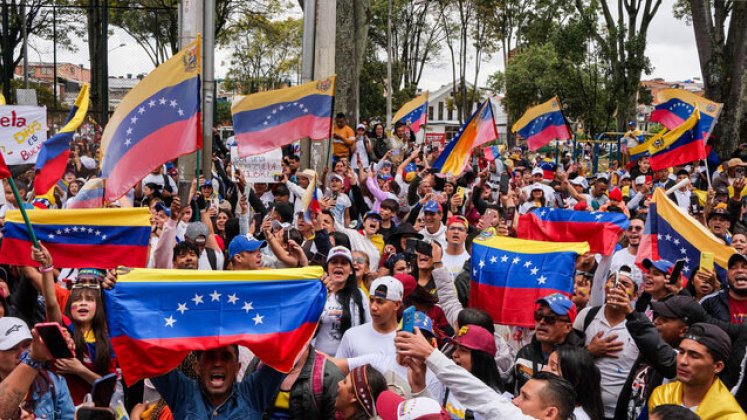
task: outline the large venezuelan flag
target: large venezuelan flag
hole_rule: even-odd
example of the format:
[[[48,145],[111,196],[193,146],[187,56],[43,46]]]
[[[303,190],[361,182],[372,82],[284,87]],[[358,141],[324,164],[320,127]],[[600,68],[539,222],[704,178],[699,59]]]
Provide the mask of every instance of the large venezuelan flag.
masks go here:
[[[89,85],[84,83],[74,104],[69,113],[64,126],[51,138],[45,141],[42,145],[35,165],[36,175],[34,179],[34,190],[37,195],[41,195],[47,192],[58,182],[65,172],[70,153],[70,145],[76,130],[82,123],[88,110],[89,102]]]
[[[294,87],[257,93],[243,97],[232,105],[233,126],[239,154],[242,157],[266,152],[291,143],[302,138],[316,140],[329,139],[331,132],[335,90],[335,75],[323,80],[310,82]]]
[[[38,240],[42,242],[51,253],[56,266],[71,268],[114,268],[121,265],[131,267],[144,267],[147,262],[148,243],[150,236],[150,214],[147,208],[132,208],[128,209],[101,209],[32,211],[27,213]],[[0,251],[0,262],[14,265],[39,266],[31,257],[31,241],[19,210],[7,211]]]
[[[650,162],[652,170],[664,169],[706,158],[706,154],[704,138],[705,133],[700,127],[700,111],[696,108],[685,122],[661,137],[657,136],[645,144],[649,144]]]
[[[615,212],[591,212],[549,208],[538,208],[532,212],[522,215],[517,226],[517,234],[519,238],[543,241],[558,242],[589,242],[590,252],[606,255],[612,254],[619,239],[631,222],[624,214]]]
[[[120,274],[115,288],[105,291],[105,303],[111,341],[127,383],[131,384],[140,379],[157,376],[176,368],[190,351],[203,350],[234,344],[247,346],[262,362],[285,373],[293,367],[294,359],[313,336],[326,300],[327,292],[320,278],[324,272],[320,266],[297,269],[246,271],[214,271],[135,269],[125,274]]]
[[[445,148],[433,164],[433,169],[443,174],[451,173],[454,176],[459,176],[468,162],[472,149],[494,140],[498,138],[494,115],[491,104],[488,98],[470,117],[468,121],[462,126]]]
[[[565,140],[570,139],[573,137],[561,109],[560,99],[557,96],[546,102],[528,109],[516,123],[512,127],[512,132],[518,132],[521,137],[526,139],[528,147],[531,151],[535,151],[548,143],[554,139]]]
[[[720,113],[723,107],[723,104],[712,101],[682,89],[665,89],[657,92],[657,99],[659,103],[655,108],[651,115],[650,120],[654,122],[658,122],[665,126],[668,130],[673,130],[684,123],[691,115],[696,107],[701,111],[700,121],[701,129],[704,133],[703,139],[707,139],[714,127]]]
[[[576,256],[589,252],[589,245],[585,242],[568,242],[558,243],[527,240],[496,236],[492,237],[478,236],[473,243],[472,264],[472,281],[470,291],[470,306],[485,310],[492,316],[494,323],[527,327],[534,326],[533,314],[535,301],[541,297],[558,292],[570,295],[573,291]]]
[[[105,199],[111,202],[125,194],[139,181],[155,168],[167,161],[199,149],[202,145],[200,102],[200,39],[198,39],[151,72],[126,95],[107,124],[102,137],[102,178],[106,179]]]
[[[685,259],[684,275],[690,276],[692,269],[699,265],[701,252],[711,252],[714,256],[714,261],[717,267],[722,273],[727,267],[728,260],[736,251],[714,235],[704,226],[689,215],[667,197],[663,189],[659,188],[654,192],[652,201],[650,205],[644,231],[635,263],[640,266],[644,258],[649,258],[655,260],[664,259],[674,262],[679,259]]]
[[[426,124],[427,120],[428,99],[429,95],[427,92],[406,103],[397,111],[392,119],[392,124],[401,121],[409,124],[413,132],[416,133]]]

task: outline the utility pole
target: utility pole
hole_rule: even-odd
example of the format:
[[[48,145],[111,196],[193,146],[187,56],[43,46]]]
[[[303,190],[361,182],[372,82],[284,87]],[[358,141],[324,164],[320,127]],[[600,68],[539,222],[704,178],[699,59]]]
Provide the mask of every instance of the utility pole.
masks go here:
[[[109,103],[108,80],[108,0],[103,0],[101,3],[101,30],[98,54],[100,58],[99,63],[99,79],[100,117],[99,124],[103,127],[107,126],[109,115]]]
[[[13,50],[10,46],[9,17],[9,5],[7,0],[3,0],[2,13],[2,50],[3,72],[2,76],[3,88],[3,94],[8,102],[12,104],[11,91],[11,81],[13,76],[14,70],[12,65],[13,61]]]
[[[387,83],[386,92],[387,90],[386,99],[386,128],[391,131],[392,128],[392,75],[391,60],[392,54],[391,31],[392,5],[392,0],[388,0],[387,29]]]
[[[22,0],[20,4],[21,23],[22,43],[23,65],[23,73],[24,89],[29,89],[28,70],[28,40],[26,16],[26,4],[25,0]]]
[[[301,71],[301,82],[306,83],[312,81],[314,77],[315,41],[316,31],[316,0],[305,0],[303,10],[303,31],[302,48]],[[312,141],[307,138],[301,141],[301,159],[300,163],[302,168],[312,168],[312,163],[311,155],[312,151]],[[315,150],[316,154],[320,154],[319,150]]]
[[[210,178],[212,173],[212,158],[214,111],[214,97],[215,87],[214,72],[215,26],[215,0],[204,0],[203,44],[202,51],[203,58],[202,75],[203,106],[202,110],[203,122],[202,126],[203,132],[203,150],[202,171],[206,179]]]
[[[203,32],[204,23],[203,0],[181,0],[179,4],[179,46],[180,50],[187,46],[196,39],[198,34]],[[192,180],[196,176],[197,166],[197,156],[202,151],[182,156],[178,158],[178,186],[179,196],[183,197],[187,195],[182,193],[190,190]],[[201,50],[204,57],[205,45],[203,45]],[[205,110],[203,106],[201,110],[204,116]],[[203,133],[203,147],[205,147],[204,137]],[[201,61],[204,69],[204,58]]]

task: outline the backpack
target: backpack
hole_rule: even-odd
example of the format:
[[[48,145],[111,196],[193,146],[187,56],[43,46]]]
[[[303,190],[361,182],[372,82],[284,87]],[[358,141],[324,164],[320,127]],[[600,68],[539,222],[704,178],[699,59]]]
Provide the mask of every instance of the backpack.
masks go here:
[[[209,248],[205,248],[206,255],[207,257],[212,270],[217,270],[217,262],[216,251],[213,249]]]
[[[583,326],[583,332],[585,333],[591,323],[602,307],[601,305],[599,306],[595,306],[591,308],[590,309],[587,313],[584,319]]]

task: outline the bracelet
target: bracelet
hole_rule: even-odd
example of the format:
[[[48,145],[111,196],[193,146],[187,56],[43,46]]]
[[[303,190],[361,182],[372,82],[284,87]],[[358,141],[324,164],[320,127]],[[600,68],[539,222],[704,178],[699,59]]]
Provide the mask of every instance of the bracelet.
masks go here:
[[[44,369],[46,363],[44,362],[39,361],[32,358],[29,351],[25,351],[21,356],[21,362],[27,365],[36,370],[40,371]]]
[[[40,267],[39,270],[41,273],[45,274],[50,272],[54,270],[54,266],[52,265],[51,265],[47,267]]]

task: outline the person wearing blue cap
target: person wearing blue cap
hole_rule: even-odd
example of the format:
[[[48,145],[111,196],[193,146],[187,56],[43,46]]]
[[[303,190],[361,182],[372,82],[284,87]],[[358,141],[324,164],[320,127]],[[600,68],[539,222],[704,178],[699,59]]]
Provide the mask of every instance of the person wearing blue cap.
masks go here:
[[[249,238],[245,235],[237,235],[230,243],[228,249],[228,257],[232,270],[255,270],[262,269],[262,257],[260,249],[267,246],[266,241]]]
[[[644,274],[643,291],[649,294],[654,300],[659,301],[674,293],[669,277],[675,264],[665,259],[655,260],[646,258],[642,262],[643,268],[647,270]],[[676,284],[679,284],[679,279],[677,279]]]
[[[423,235],[423,239],[429,241],[437,241],[442,245],[446,243],[446,227],[443,221],[443,210],[441,205],[435,200],[428,200],[423,206],[422,211],[424,215],[425,227],[418,232]]]

